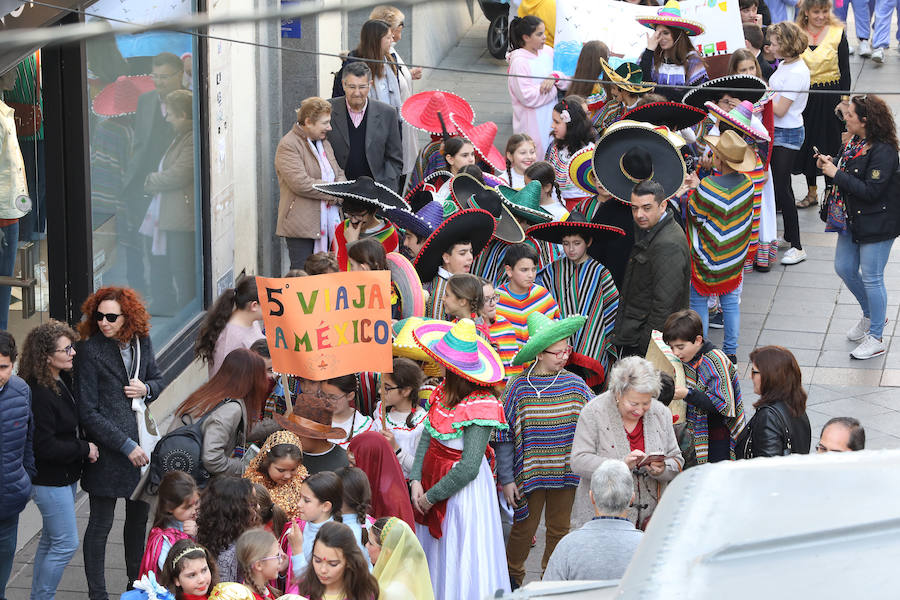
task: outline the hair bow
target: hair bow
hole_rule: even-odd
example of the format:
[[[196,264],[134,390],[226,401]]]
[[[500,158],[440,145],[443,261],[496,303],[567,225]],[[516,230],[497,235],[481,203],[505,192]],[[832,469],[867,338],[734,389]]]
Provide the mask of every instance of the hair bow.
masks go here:
[[[174,600],[174,597],[169,590],[159,584],[156,580],[155,573],[151,571],[138,580],[133,583],[133,589],[144,591],[147,595],[147,600]]]

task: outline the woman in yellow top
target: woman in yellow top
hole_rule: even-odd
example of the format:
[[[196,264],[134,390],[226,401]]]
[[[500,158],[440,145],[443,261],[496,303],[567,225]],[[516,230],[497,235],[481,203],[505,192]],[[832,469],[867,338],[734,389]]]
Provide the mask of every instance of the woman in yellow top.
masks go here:
[[[522,17],[530,15],[538,17],[546,25],[546,34],[545,45],[552,48],[554,45],[554,41],[556,17],[556,0],[521,0],[518,9],[518,16]]]
[[[302,483],[309,475],[302,463],[302,449],[300,437],[290,431],[282,430],[274,433],[267,438],[258,455],[251,460],[243,475],[252,482],[261,484],[268,490],[273,502],[285,512],[289,520],[297,519],[300,500],[300,490]],[[277,537],[283,532],[274,532]]]
[[[803,0],[798,4],[796,23],[808,35],[809,47],[801,55],[810,72],[810,90],[842,90],[849,94],[850,84],[849,47],[843,23],[832,13],[832,0]],[[821,171],[817,168],[813,146],[823,155],[836,156],[841,147],[841,133],[843,128],[835,113],[835,109],[840,100],[840,94],[810,94],[803,115],[803,120],[806,130],[805,140],[801,149],[797,154],[793,172],[805,174],[808,190],[806,197],[796,202],[798,207],[805,208],[818,203],[816,180]],[[830,178],[826,178],[826,187],[830,182]]]

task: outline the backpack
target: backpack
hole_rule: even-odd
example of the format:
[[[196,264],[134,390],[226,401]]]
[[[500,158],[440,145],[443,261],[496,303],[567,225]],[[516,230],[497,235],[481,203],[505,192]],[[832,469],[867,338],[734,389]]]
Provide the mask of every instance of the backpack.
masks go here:
[[[158,442],[151,455],[148,472],[147,492],[152,495],[157,495],[159,484],[166,473],[177,470],[187,473],[193,477],[198,487],[204,489],[211,475],[203,466],[201,458],[203,438],[203,422],[219,407],[230,400],[226,399],[205,415],[192,423],[185,423],[186,414],[181,417],[183,425],[163,436]]]

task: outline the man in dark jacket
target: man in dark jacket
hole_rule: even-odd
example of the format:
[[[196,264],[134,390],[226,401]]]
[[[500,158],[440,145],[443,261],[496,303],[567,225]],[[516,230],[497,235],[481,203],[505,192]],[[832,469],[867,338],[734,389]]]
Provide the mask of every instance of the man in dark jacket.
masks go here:
[[[11,571],[16,549],[19,514],[25,507],[31,495],[32,487],[31,480],[36,474],[32,445],[33,426],[30,389],[24,380],[13,374],[13,368],[17,355],[15,340],[11,334],[0,330],[0,598],[5,598],[5,590]]]
[[[657,182],[643,181],[635,186],[631,196],[632,212],[636,227],[636,238],[627,263],[624,280],[620,288],[619,307],[612,341],[620,348],[620,357],[631,355],[645,356],[652,330],[661,330],[669,314],[689,307],[690,253],[685,232],[677,222],[672,212],[668,211],[663,189]]]

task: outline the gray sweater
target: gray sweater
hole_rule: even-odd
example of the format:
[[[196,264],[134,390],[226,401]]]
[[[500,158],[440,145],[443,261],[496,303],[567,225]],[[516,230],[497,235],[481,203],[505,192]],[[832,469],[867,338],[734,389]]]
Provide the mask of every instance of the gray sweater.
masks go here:
[[[642,538],[643,532],[639,531],[629,520],[616,518],[594,518],[579,529],[572,531],[560,540],[549,560],[542,580],[549,581],[596,580],[614,580],[622,577]]]

